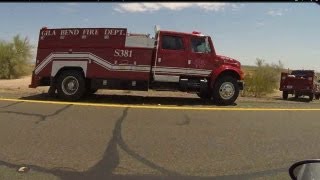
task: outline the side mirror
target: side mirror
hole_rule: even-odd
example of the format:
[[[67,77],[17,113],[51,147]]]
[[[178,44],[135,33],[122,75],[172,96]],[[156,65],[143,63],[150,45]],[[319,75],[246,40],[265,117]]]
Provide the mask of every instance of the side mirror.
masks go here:
[[[320,179],[320,159],[315,159],[311,160],[306,160],[297,162],[292,165],[289,169],[289,174],[292,180],[307,180]]]

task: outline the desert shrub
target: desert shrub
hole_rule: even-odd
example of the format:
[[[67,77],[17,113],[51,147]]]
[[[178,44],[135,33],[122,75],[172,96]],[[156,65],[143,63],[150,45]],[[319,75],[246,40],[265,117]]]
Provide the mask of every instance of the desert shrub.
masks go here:
[[[280,60],[277,64],[269,64],[264,61],[264,60],[257,58],[256,61],[256,69],[250,72],[245,72],[244,83],[245,81],[245,88],[243,92],[242,91],[242,96],[249,96],[260,97],[274,92],[275,89],[278,88],[279,84],[282,69],[283,71],[283,65]]]
[[[22,39],[19,35],[17,35],[13,37],[12,42],[0,41],[0,79],[7,79],[18,78],[29,73],[30,73],[29,63],[32,58],[32,48],[33,48],[30,44],[28,38],[26,38]]]

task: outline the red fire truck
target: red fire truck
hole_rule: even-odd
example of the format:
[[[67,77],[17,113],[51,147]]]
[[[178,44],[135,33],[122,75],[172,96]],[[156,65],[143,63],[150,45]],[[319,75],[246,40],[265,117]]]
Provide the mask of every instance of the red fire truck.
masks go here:
[[[280,87],[280,91],[283,91],[283,99],[287,99],[288,98],[288,94],[291,94],[295,96],[295,98],[299,98],[301,96],[307,96],[309,97],[309,101],[312,101],[314,97],[315,99],[319,100],[320,96],[320,81],[317,77],[314,71],[315,70],[293,70],[291,73],[287,72],[282,72],[281,74]]]
[[[134,34],[128,33],[126,28],[75,28],[49,29],[45,27],[40,30],[35,69],[33,72],[30,88],[35,88],[39,86],[50,86],[49,90],[49,94],[57,93],[58,97],[64,100],[75,101],[87,94],[94,93],[99,89],[140,90],[146,91],[149,89],[157,90],[182,91],[186,92],[197,93],[200,98],[207,99],[211,99],[218,104],[227,105],[233,104],[239,95],[239,90],[243,90],[243,73],[240,62],[234,59],[216,54],[213,42],[210,37],[197,32],[187,33],[159,30],[157,26],[155,29],[155,37],[151,39],[150,35],[142,34]]]

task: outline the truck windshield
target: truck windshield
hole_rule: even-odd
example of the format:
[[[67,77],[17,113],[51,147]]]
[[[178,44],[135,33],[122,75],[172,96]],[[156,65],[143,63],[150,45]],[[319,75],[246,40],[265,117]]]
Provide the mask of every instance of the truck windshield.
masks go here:
[[[211,51],[210,45],[208,39],[208,37],[192,37],[191,40],[192,52],[201,53],[210,53]]]
[[[315,73],[312,71],[305,71],[295,70],[291,72],[292,75],[299,76],[311,76]]]

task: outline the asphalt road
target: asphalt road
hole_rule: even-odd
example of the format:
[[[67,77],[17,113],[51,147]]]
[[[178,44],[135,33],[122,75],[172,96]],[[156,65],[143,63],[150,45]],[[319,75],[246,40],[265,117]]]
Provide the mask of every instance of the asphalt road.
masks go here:
[[[319,158],[320,154],[320,140],[319,136],[320,120],[320,103],[303,105],[301,110],[296,104],[293,109],[286,109],[288,105],[284,104],[282,109],[274,108],[277,104],[263,106],[251,103],[229,107],[207,106],[203,107],[150,105],[107,105],[103,103],[87,104],[80,103],[72,104],[60,102],[53,103],[49,101],[33,102],[26,102],[19,100],[0,100],[0,179],[30,178],[35,179],[158,179],[289,179],[287,170],[293,162],[304,159]],[[23,165],[29,167],[30,171],[21,175],[14,170]]]

